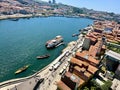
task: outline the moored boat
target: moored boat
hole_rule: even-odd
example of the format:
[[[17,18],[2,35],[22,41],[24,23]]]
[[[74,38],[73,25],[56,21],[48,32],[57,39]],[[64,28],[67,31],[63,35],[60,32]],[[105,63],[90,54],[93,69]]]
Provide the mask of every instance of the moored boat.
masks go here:
[[[73,34],[72,37],[79,36],[81,34]]]
[[[16,18],[14,18],[9,20],[13,21],[18,21],[20,19]]]
[[[38,56],[35,58],[39,59],[42,59],[50,57],[50,55],[48,54],[44,55]]]
[[[58,35],[60,36],[57,36],[53,39],[46,42],[46,47],[47,49],[54,48],[59,44],[63,42],[63,40],[62,36]]]
[[[16,71],[15,74],[18,74],[26,70],[30,65],[26,65]]]

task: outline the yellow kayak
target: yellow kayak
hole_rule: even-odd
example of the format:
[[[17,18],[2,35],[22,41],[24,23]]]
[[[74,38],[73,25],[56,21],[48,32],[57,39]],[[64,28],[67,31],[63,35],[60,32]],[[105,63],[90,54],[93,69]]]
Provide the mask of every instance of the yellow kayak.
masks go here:
[[[18,74],[26,70],[30,65],[27,65],[19,69],[14,73],[17,74]]]

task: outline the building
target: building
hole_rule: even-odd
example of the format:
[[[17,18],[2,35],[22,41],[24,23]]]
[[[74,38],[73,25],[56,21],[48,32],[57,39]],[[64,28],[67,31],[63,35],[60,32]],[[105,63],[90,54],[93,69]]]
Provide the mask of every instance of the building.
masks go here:
[[[94,55],[94,51],[92,53],[91,52],[90,54],[88,51],[82,51],[84,52],[77,52],[75,56],[76,58],[81,60],[82,61],[87,62],[92,65],[95,66],[97,66],[98,65],[100,61],[95,59],[96,58],[92,57],[92,54],[93,53]]]
[[[111,32],[116,24],[116,23],[111,24],[110,22],[105,21],[101,21],[99,22],[95,22],[94,27],[93,25],[94,30],[90,30],[85,36],[84,42],[83,42],[81,51],[78,50],[74,55],[69,61],[70,64],[67,73],[65,73],[61,79],[60,83],[57,84],[61,84],[65,83],[63,84],[67,86],[63,86],[69,89],[67,90],[72,90],[79,89],[87,83],[94,75],[98,74],[98,66],[100,65],[101,55],[102,57],[105,53],[106,49],[106,44],[107,38],[105,34],[104,36],[104,31],[109,32]],[[107,51],[106,56],[108,59],[106,64],[110,70],[114,71],[116,77],[120,78],[120,63],[119,65],[120,59],[120,53],[119,55],[113,52],[108,53]],[[78,85],[78,82],[74,82],[70,77],[70,76],[74,75],[73,79],[78,79],[78,81],[81,80],[80,82],[83,82]],[[95,79],[102,85],[99,79]],[[106,77],[108,75],[109,77],[109,71],[107,75],[106,73]],[[65,90],[61,85],[62,89],[60,90]],[[109,27],[107,27],[108,25],[109,22]],[[60,85],[57,86],[60,88]],[[79,78],[74,78],[77,77]]]
[[[112,42],[119,43],[120,41],[120,24],[117,24],[117,22],[111,21],[95,21],[94,24],[94,32],[100,33],[104,35],[106,38],[108,42]]]
[[[60,90],[75,90],[76,89],[85,83],[85,81],[77,76],[78,75],[73,74],[69,72],[67,72],[64,74],[65,75],[61,77],[61,81],[57,82],[57,85]]]
[[[66,73],[60,78],[62,79],[58,82],[57,83],[58,88],[61,90],[74,90],[80,88],[94,76],[94,75],[98,70],[98,68],[97,67],[90,64],[92,62],[87,59],[83,60],[85,59],[82,60],[75,57],[77,56],[73,57],[72,57],[70,61],[70,64],[68,72],[67,70]],[[96,60],[91,61],[96,63],[94,64],[96,64],[100,63]],[[83,58],[82,55],[81,57]]]
[[[111,87],[112,90],[120,90],[120,80],[115,79],[111,82],[113,83]]]
[[[83,50],[89,50],[90,46],[90,39],[89,38],[85,38],[85,39],[82,46],[83,48]]]
[[[113,51],[110,50],[106,52],[105,55],[106,62],[106,66],[108,70],[114,72],[115,73],[115,77],[120,80],[120,54],[117,53]]]
[[[73,90],[69,88],[64,82],[60,81],[56,83],[58,88],[61,90]]]

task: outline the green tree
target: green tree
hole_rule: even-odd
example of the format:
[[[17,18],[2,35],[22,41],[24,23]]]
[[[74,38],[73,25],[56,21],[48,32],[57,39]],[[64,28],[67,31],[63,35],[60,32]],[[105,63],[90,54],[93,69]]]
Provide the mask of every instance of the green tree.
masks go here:
[[[73,7],[73,13],[81,13],[82,15],[83,12],[84,11],[79,8]]]
[[[104,85],[101,86],[101,90],[109,90],[109,89],[112,84],[113,83],[109,80],[107,81],[106,81]]]
[[[82,90],[89,90],[89,88],[88,87],[84,87],[84,89]]]

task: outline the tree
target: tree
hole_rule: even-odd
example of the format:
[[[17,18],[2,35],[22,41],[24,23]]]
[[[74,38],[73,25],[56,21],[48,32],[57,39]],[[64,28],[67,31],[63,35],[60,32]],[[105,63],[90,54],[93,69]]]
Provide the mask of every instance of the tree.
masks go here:
[[[84,89],[82,90],[89,90],[89,88],[88,87],[84,87]]]
[[[104,85],[101,86],[101,90],[109,90],[109,89],[112,84],[113,83],[109,80],[107,81],[106,81]]]
[[[82,15],[83,12],[84,11],[79,8],[73,7],[73,13],[81,13]]]

